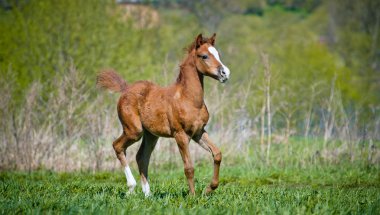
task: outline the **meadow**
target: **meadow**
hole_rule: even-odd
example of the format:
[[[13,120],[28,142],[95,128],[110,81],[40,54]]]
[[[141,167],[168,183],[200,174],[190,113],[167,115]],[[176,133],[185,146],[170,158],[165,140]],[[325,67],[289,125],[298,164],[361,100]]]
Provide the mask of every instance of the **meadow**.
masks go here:
[[[86,214],[90,213],[101,214],[108,213],[121,214],[260,214],[377,214],[380,210],[380,175],[378,169],[360,167],[354,168],[350,165],[307,168],[257,168],[245,163],[233,166],[222,166],[220,187],[212,194],[207,196],[202,194],[210,176],[210,165],[196,165],[196,196],[189,196],[182,168],[171,169],[165,168],[151,169],[150,180],[152,191],[152,196],[147,198],[143,194],[140,186],[137,186],[134,194],[128,194],[124,176],[122,172],[98,172],[94,173],[86,172],[60,173],[48,171],[26,172],[6,172],[0,173],[0,210],[1,214],[38,213]]]
[[[201,156],[195,156],[195,148],[192,154],[195,158],[195,170],[196,196],[188,195],[188,188],[180,157],[177,151],[165,155],[171,157],[169,161],[165,161],[160,155],[161,151],[154,151],[149,171],[149,180],[152,193],[151,197],[145,197],[141,189],[140,182],[132,194],[128,193],[124,174],[120,167],[107,171],[95,171],[87,170],[68,172],[60,172],[41,169],[32,171],[6,171],[0,173],[0,213],[5,214],[27,213],[98,214],[110,213],[115,214],[273,214],[377,214],[380,210],[380,173],[379,166],[372,163],[367,159],[369,155],[366,150],[362,150],[361,158],[351,162],[348,155],[338,160],[326,160],[320,155],[316,155],[317,148],[322,148],[322,141],[317,141],[312,144],[316,148],[312,149],[307,145],[305,140],[292,139],[288,157],[283,155],[287,148],[283,145],[273,145],[270,164],[266,163],[265,155],[257,145],[249,152],[249,156],[232,154],[227,154],[223,159],[220,176],[220,184],[217,190],[209,195],[204,195],[204,190],[212,176],[212,160],[208,153],[201,153]],[[133,175],[139,180],[136,162],[131,161]],[[191,146],[200,148],[195,143]],[[315,153],[307,153],[313,149]]]

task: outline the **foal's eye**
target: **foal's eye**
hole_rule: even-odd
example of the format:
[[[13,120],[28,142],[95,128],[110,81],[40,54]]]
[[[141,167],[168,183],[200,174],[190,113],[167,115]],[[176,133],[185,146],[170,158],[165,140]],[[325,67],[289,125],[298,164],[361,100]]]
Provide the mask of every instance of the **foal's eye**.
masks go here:
[[[209,56],[205,55],[200,56],[203,58],[201,59],[205,59],[204,60],[209,58],[207,57]]]

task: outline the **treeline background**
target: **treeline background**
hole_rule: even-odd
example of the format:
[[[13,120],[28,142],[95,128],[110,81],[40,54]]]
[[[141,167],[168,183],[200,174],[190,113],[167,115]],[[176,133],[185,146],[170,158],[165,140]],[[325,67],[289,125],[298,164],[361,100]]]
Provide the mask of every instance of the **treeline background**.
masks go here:
[[[120,168],[110,143],[122,133],[116,112],[117,95],[101,92],[95,88],[96,75],[102,68],[114,68],[130,83],[139,80],[147,79],[164,86],[173,82],[178,74],[178,66],[185,55],[184,48],[200,33],[207,35],[217,32],[216,46],[223,61],[231,70],[231,80],[225,85],[206,78],[205,95],[211,117],[207,129],[224,154],[224,165],[232,165],[243,161],[257,167],[270,165],[280,167],[290,165],[301,167],[339,164],[373,166],[379,167],[380,161],[380,2],[375,0],[356,1],[352,0],[265,0],[143,1],[116,1],[107,0],[91,1],[27,0],[9,1],[1,0],[0,7],[0,170],[23,170],[46,169],[62,171],[80,170],[106,170]],[[152,165],[178,165],[180,159],[176,145],[173,140],[161,138],[152,157]],[[195,163],[201,163],[211,157],[195,144],[191,148]],[[139,144],[135,143],[127,152],[128,159],[133,160]]]

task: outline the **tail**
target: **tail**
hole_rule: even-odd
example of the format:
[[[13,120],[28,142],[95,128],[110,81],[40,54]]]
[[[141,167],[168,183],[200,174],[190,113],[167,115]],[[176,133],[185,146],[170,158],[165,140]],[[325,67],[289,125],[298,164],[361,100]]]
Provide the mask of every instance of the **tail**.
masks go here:
[[[125,80],[118,74],[113,70],[105,70],[101,72],[100,72],[97,77],[96,86],[100,88],[107,89],[113,92],[120,92],[124,91],[127,87],[127,84]]]

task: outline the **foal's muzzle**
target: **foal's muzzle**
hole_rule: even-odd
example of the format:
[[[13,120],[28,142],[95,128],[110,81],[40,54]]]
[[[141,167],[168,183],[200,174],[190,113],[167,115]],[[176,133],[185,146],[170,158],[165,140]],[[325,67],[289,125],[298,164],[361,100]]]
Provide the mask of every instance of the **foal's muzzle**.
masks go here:
[[[218,78],[221,83],[224,83],[229,79],[230,71],[226,66],[222,65],[223,66],[219,66],[218,69]]]

